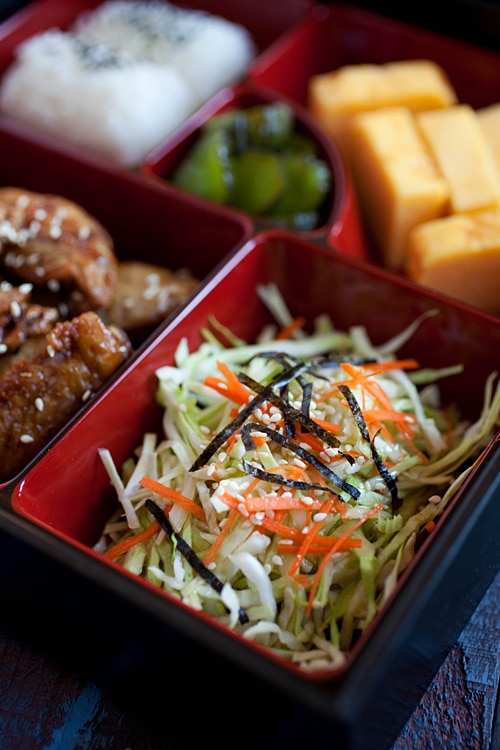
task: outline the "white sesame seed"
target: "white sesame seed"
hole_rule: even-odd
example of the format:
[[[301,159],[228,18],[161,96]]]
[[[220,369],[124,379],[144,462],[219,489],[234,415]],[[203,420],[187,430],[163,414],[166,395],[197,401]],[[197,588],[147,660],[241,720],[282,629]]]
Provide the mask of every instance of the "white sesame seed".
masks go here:
[[[84,241],[88,239],[91,233],[90,227],[88,226],[82,226],[79,230],[78,234],[78,238],[80,241]]]
[[[24,194],[20,194],[16,200],[16,204],[19,208],[24,209],[29,205],[30,201],[28,195]]]
[[[90,398],[91,394],[91,390],[87,389],[82,395],[82,401],[84,402],[88,400]]]
[[[5,354],[8,350],[8,348],[6,344],[4,343],[0,343],[0,354]]]
[[[33,238],[37,237],[40,231],[41,227],[41,225],[39,221],[32,221],[29,226],[29,232],[31,237]]]
[[[33,289],[33,285],[32,284],[28,282],[23,282],[19,287],[19,291],[23,294],[27,294],[31,293]]]
[[[20,437],[20,442],[24,444],[28,444],[34,442],[34,437],[28,434],[22,434]]]
[[[10,305],[10,312],[13,318],[17,319],[21,316],[22,312],[20,304],[15,300],[13,300]]]
[[[49,279],[47,282],[47,286],[49,290],[55,293],[59,292],[61,287],[60,281],[56,279]]]
[[[322,512],[314,514],[313,519],[315,522],[318,521],[322,521],[326,519],[327,515],[326,513]]]
[[[42,412],[44,409],[44,402],[42,398],[38,397],[35,400],[35,407],[36,407],[38,411]]]
[[[50,358],[52,358],[55,356],[55,352],[54,348],[50,345],[48,345],[47,348],[47,353]]]

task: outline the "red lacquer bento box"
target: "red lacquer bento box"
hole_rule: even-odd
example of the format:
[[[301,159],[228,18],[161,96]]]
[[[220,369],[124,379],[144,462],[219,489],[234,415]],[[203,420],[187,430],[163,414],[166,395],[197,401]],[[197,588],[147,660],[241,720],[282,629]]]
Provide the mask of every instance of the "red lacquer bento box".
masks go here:
[[[242,80],[217,93],[150,153],[140,168],[127,169],[2,116],[0,120],[0,184],[65,195],[96,216],[113,235],[120,259],[140,258],[174,268],[187,267],[201,279],[198,288],[144,341],[109,383],[68,423],[27,467],[0,487],[0,523],[7,532],[47,555],[78,581],[89,580],[96,591],[109,593],[109,606],[119,599],[141,614],[138,637],[147,640],[151,621],[179,631],[208,662],[214,656],[235,669],[231,674],[242,694],[252,676],[267,690],[289,697],[312,712],[339,748],[390,747],[500,566],[499,519],[495,508],[500,492],[500,438],[497,431],[450,505],[422,541],[389,601],[340,666],[318,671],[303,671],[127,571],[94,549],[104,525],[118,502],[99,457],[99,448],[108,448],[118,464],[130,456],[148,431],[161,431],[163,414],[155,400],[157,368],[171,364],[181,338],[195,348],[200,342],[200,330],[214,316],[241,338],[252,340],[270,316],[255,291],[258,284],[276,283],[294,316],[310,319],[327,313],[340,329],[363,325],[378,344],[391,339],[422,316],[421,323],[401,351],[432,369],[463,365],[463,371],[446,379],[442,395],[467,417],[476,418],[481,410],[485,380],[498,367],[499,319],[424,289],[371,263],[346,166],[333,144],[327,142],[305,108],[307,81],[311,75],[346,63],[428,57],[443,65],[462,99],[480,107],[500,99],[499,83],[488,73],[499,57],[494,53],[383,18],[345,4],[261,3],[215,3],[199,5],[247,25],[258,42],[258,54]],[[281,99],[291,103],[303,129],[315,137],[334,174],[333,193],[319,229],[304,234],[271,227],[249,215],[191,196],[169,184],[168,173],[186,143],[210,114],[239,105]],[[0,70],[4,73],[17,43],[50,26],[69,23],[75,12],[98,3],[63,4],[44,0],[29,4],[0,28]],[[169,642],[154,645],[169,659]]]
[[[201,643],[274,685],[333,723],[350,747],[366,739],[366,733],[384,743],[393,739],[407,714],[408,706],[394,704],[394,694],[404,683],[406,696],[413,694],[412,680],[417,676],[419,686],[429,679],[472,612],[473,606],[490,582],[500,561],[495,539],[500,532],[494,499],[498,492],[498,438],[492,442],[417,553],[383,610],[357,642],[344,664],[307,672],[239,635],[213,619],[122,568],[94,548],[117,499],[100,457],[100,448],[109,450],[117,466],[135,452],[145,433],[161,433],[162,410],[155,401],[157,369],[172,364],[181,339],[193,350],[200,344],[200,331],[213,316],[242,339],[251,341],[265,323],[268,315],[256,292],[257,285],[275,283],[294,314],[310,319],[322,313],[330,315],[340,330],[364,325],[374,342],[382,343],[422,316],[428,316],[401,351],[401,356],[417,357],[424,367],[447,368],[460,361],[464,372],[449,378],[442,388],[444,399],[456,404],[463,413],[472,416],[480,411],[485,380],[492,370],[500,338],[500,321],[426,292],[359,261],[277,231],[259,234],[243,245],[106,390],[38,460],[19,481],[3,490],[2,515],[33,543],[54,555],[61,563],[85,571],[90,578]],[[469,595],[460,597],[457,587]]]

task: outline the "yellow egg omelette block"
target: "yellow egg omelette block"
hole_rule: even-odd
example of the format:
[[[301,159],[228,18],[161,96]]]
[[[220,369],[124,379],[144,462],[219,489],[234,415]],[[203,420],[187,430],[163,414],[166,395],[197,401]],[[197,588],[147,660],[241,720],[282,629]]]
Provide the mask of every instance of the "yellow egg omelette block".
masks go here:
[[[455,214],[422,224],[414,229],[409,236],[406,272],[409,278],[423,285],[461,300],[496,315],[500,314],[500,208],[495,208],[471,213]]]
[[[498,172],[500,173],[500,103],[496,103],[489,106],[476,110],[476,113],[480,127],[484,136],[493,155]]]
[[[477,115],[473,108],[466,103],[442,109],[416,113],[415,118],[426,141],[433,154],[441,172],[448,182],[450,189],[451,212],[462,212],[480,210],[500,205],[500,178],[491,149],[488,144],[478,121]]]
[[[352,119],[349,134],[352,173],[361,209],[373,243],[383,262],[390,268],[400,270],[404,268],[406,258],[408,234],[416,225],[446,215],[449,205],[449,189],[446,181],[440,173],[416,125],[413,113],[405,106],[396,106],[358,114]]]
[[[425,110],[450,106],[457,102],[457,95],[445,72],[439,65],[429,60],[405,60],[381,64],[358,64],[346,65],[330,72],[315,75],[310,78],[308,88],[308,108],[332,138],[345,148],[345,135],[351,117],[359,112],[400,105],[406,106],[413,111]]]

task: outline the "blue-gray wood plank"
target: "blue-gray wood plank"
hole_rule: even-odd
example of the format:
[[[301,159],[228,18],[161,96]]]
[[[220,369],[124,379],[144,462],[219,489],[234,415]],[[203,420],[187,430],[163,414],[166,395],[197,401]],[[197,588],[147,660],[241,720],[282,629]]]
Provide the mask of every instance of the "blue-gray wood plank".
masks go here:
[[[193,682],[193,692],[186,696],[186,707],[190,715],[189,720],[168,714],[169,690],[175,690],[176,674],[157,675],[165,691],[164,732],[154,728],[147,715],[136,716],[122,709],[121,705],[103,690],[45,655],[42,647],[34,648],[2,629],[2,618],[0,613],[0,750],[162,750],[184,750],[189,747],[190,721],[196,721],[196,702],[206,700],[214,686],[213,677],[199,678]],[[477,750],[496,750],[500,746],[492,741],[496,698],[499,681],[500,607],[500,573],[491,586],[394,745],[393,750],[461,750],[468,747]],[[232,736],[224,712],[224,692],[232,686],[224,686],[215,701],[213,726],[207,728],[207,739],[222,733],[220,747],[239,747],[238,732],[245,732],[245,722],[249,720],[242,706],[241,726]],[[185,722],[185,742],[170,738],[169,726],[178,721]],[[158,690],[157,684],[140,684],[136,687],[141,693]],[[325,738],[324,750],[335,749],[334,737]],[[35,621],[29,624],[35,631],[39,623]],[[255,712],[260,707],[255,696]],[[253,721],[260,722],[256,712]],[[290,747],[286,739],[283,746]],[[370,750],[378,750],[375,744]]]

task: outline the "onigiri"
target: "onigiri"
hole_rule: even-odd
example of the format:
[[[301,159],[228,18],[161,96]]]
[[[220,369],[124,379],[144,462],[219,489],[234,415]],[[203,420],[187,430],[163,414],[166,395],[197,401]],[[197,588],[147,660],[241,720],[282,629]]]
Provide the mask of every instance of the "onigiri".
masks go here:
[[[154,147],[171,134],[200,106],[221,88],[242,77],[255,54],[255,46],[248,31],[241,26],[203,11],[194,11],[178,7],[162,0],[108,0],[93,10],[81,14],[67,31],[53,28],[27,39],[17,48],[15,59],[0,82],[0,112],[44,134],[125,167],[137,167]]]

